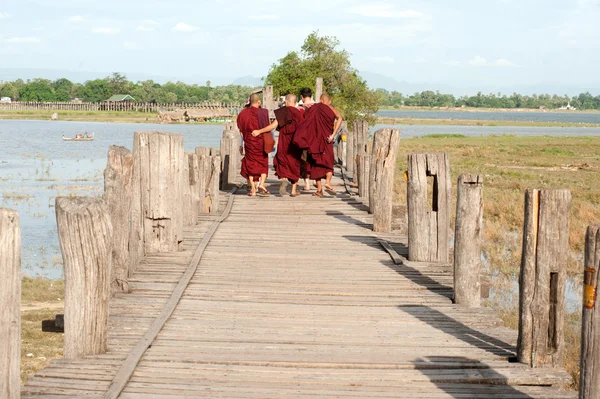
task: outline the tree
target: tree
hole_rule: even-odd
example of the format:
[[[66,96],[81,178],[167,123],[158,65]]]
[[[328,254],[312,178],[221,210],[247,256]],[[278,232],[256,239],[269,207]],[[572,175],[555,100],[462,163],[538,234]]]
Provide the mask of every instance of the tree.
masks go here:
[[[3,84],[1,88],[0,89],[0,97],[8,97],[15,101],[19,99],[19,91],[16,85],[11,82],[6,82],[8,83]]]
[[[51,102],[55,100],[55,94],[50,80],[44,79],[36,79],[27,82],[20,90],[19,96],[22,101]]]
[[[69,80],[65,78],[61,78],[53,82],[52,85],[54,89],[56,100],[62,102],[69,102],[71,99],[71,94],[73,86],[73,83]]]
[[[212,81],[208,80],[206,82],[206,87],[210,88],[211,86],[211,82]]]
[[[97,80],[88,81],[83,85],[78,94],[78,96],[87,102],[101,102],[107,100],[111,95],[109,83],[106,79],[95,79]]]
[[[347,51],[338,49],[339,43],[336,37],[319,36],[318,32],[313,32],[306,39],[299,52],[294,51],[290,52],[273,65],[265,79],[266,85],[273,85],[275,96],[281,96],[291,93],[298,93],[304,87],[314,88],[317,77],[323,77],[324,91],[333,96],[333,105],[342,111],[344,119],[351,123],[359,117],[366,119],[371,123],[375,122],[374,113],[378,110],[379,98],[376,92],[369,89],[365,81],[358,75],[358,71],[351,66],[350,55]]]
[[[109,85],[111,95],[118,94],[129,94],[127,88],[129,82],[126,76],[117,72],[115,72],[106,78]]]

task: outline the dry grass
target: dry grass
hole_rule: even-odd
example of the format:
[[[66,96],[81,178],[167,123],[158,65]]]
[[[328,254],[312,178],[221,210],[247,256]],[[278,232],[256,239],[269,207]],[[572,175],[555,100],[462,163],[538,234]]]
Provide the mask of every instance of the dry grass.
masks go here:
[[[43,278],[32,278],[26,277],[22,279],[22,304],[25,305],[36,302],[43,302],[52,303],[59,302],[64,300],[64,280],[51,280]]]
[[[22,312],[22,343],[21,354],[22,358],[21,373],[21,383],[24,384],[29,376],[32,375],[49,364],[51,360],[61,358],[63,354],[63,333],[42,332],[41,327],[42,320],[53,319],[58,310],[46,309],[40,309]]]
[[[460,173],[478,173],[484,176],[484,240],[483,247],[487,273],[497,276],[494,280],[497,296],[490,301],[508,327],[518,329],[518,297],[515,291],[515,281],[519,273],[522,240],[524,192],[526,188],[570,188],[573,198],[570,234],[570,251],[567,269],[572,278],[579,280],[582,274],[585,232],[588,225],[600,223],[600,137],[527,137],[499,136],[474,138],[438,136],[402,140],[398,161],[399,171],[406,170],[408,152],[448,152],[450,157],[452,181],[454,185]],[[575,389],[578,385],[580,348],[581,314],[576,312],[565,315],[565,367],[573,377]],[[394,190],[395,203],[406,204],[406,184],[401,173],[397,173]],[[453,209],[456,201],[456,187],[453,188]]]

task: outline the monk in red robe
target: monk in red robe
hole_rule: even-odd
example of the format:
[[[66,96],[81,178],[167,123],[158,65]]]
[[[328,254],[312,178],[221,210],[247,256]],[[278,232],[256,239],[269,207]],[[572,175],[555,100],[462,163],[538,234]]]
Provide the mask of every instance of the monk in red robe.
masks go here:
[[[297,184],[300,177],[300,171],[302,150],[292,144],[292,139],[297,128],[303,120],[303,115],[301,111],[296,108],[297,98],[295,94],[287,94],[285,101],[285,106],[274,111],[276,117],[275,121],[265,128],[251,132],[254,137],[264,134],[268,134],[274,129],[279,129],[279,138],[277,148],[277,152],[273,162],[276,174],[281,179],[281,183],[279,192],[282,195],[286,194],[288,181],[292,184],[291,197],[297,197]]]
[[[257,136],[253,136],[252,132],[270,124],[268,110],[261,108],[261,101],[258,94],[252,94],[250,98],[249,105],[237,116],[237,123],[243,142],[244,157],[242,160],[241,175],[248,180],[248,185],[250,189],[249,196],[253,196],[257,194],[258,189],[263,196],[270,194],[264,185],[268,174],[268,155],[264,150],[264,141],[262,135]],[[258,187],[254,184],[258,181]]]
[[[307,150],[303,150],[301,161],[301,178],[304,179],[305,184],[303,190],[308,192],[310,189],[310,165],[308,161],[308,157]],[[305,112],[313,105],[315,104],[312,98],[312,90],[309,88],[303,88],[300,92],[302,104],[299,108],[304,117]]]
[[[342,122],[342,118],[340,112],[331,106],[331,97],[325,93],[321,97],[321,102],[310,107],[305,116],[305,120],[298,129],[294,138],[294,143],[301,148],[306,148],[308,152],[311,171],[311,178],[317,182],[317,191],[314,195],[321,197],[323,196],[323,188],[322,179],[326,178],[325,189],[334,196],[335,192],[331,186],[331,179],[333,175],[334,159],[334,152],[333,145],[335,134],[339,129]]]

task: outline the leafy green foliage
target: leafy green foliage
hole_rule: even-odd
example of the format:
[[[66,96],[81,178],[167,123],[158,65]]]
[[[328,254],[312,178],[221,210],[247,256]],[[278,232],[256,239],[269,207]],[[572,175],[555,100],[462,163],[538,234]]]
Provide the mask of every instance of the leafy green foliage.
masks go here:
[[[376,93],[368,88],[366,83],[358,74],[357,70],[351,66],[349,53],[342,49],[337,49],[340,43],[335,37],[325,36],[319,36],[318,32],[313,32],[306,39],[299,52],[295,51],[290,52],[271,67],[269,73],[265,79],[266,84],[273,85],[275,94],[281,96],[291,93],[299,94],[300,89],[307,87],[314,90],[317,76],[323,78],[323,90],[332,96],[334,106],[342,112],[344,119],[351,123],[358,117],[366,119],[371,123],[375,122],[374,114],[378,109],[378,97]]]

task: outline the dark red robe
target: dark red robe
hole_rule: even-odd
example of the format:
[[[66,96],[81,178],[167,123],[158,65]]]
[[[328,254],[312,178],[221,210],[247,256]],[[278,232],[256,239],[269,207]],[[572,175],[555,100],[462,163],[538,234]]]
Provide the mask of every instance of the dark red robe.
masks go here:
[[[310,177],[314,180],[325,178],[327,173],[333,173],[334,161],[334,150],[333,143],[328,143],[328,138],[332,135],[336,116],[330,106],[321,103],[317,103],[310,107],[306,112],[304,121],[298,128],[293,141],[299,147],[308,150],[310,169]]]
[[[273,162],[276,174],[281,179],[287,179],[293,184],[297,183],[300,177],[300,171],[302,150],[292,143],[292,139],[297,128],[303,120],[303,115],[301,111],[294,107],[288,107],[286,106],[274,111],[278,122],[279,136],[276,155]]]
[[[250,106],[241,111],[237,118],[237,125],[242,135],[244,143],[245,156],[242,160],[241,171],[242,176],[247,179],[252,175],[256,182],[262,174],[268,174],[268,155],[264,151],[264,140],[262,135],[255,137],[251,135],[252,131],[261,129],[269,125],[269,121],[268,110]]]

